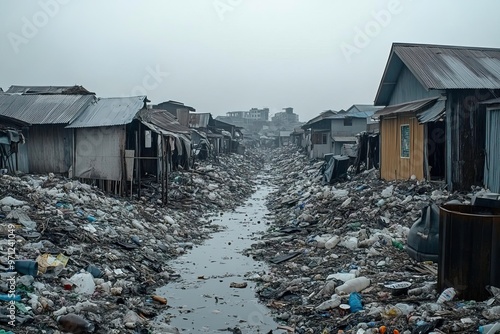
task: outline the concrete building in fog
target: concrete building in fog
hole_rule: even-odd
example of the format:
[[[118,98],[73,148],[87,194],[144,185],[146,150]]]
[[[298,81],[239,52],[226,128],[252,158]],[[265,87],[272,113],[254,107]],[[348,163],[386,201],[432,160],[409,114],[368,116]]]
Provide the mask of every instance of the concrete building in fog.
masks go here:
[[[272,122],[277,123],[298,123],[299,121],[299,115],[295,114],[292,107],[286,107],[288,108],[283,108],[284,112],[280,112],[275,114],[272,118]]]
[[[256,108],[252,108],[248,111],[237,111],[227,112],[227,117],[230,117],[240,119],[248,119],[253,120],[268,121],[269,117],[269,108],[264,108],[260,109]]]

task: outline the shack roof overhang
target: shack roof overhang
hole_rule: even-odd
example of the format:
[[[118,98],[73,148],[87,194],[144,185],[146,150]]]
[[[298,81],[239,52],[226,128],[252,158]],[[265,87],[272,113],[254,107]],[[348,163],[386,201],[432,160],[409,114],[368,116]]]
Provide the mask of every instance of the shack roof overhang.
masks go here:
[[[145,122],[152,124],[165,131],[172,133],[179,134],[183,134],[189,137],[191,133],[191,129],[187,127],[180,124],[169,112],[165,110],[155,109],[143,109],[136,116],[141,122],[145,124]]]
[[[486,105],[487,108],[492,109],[490,108],[495,108],[500,107],[500,98],[494,98],[496,99],[487,100],[479,103],[485,105]]]
[[[376,112],[373,116],[374,119],[377,119],[405,113],[416,113],[417,118],[420,123],[434,122],[444,116],[445,113],[446,97],[434,97],[436,98],[431,98],[419,100],[388,106]]]
[[[318,120],[313,123],[303,125],[301,128],[305,130],[309,129],[314,130],[319,130],[323,129],[330,130],[331,126],[331,120],[329,119],[320,119],[322,120]]]
[[[139,111],[146,108],[146,102],[149,102],[146,96],[136,96],[134,97],[102,98],[98,99],[92,103],[72,122],[65,128],[82,128],[97,127],[114,126],[130,124],[136,117],[138,115]]]
[[[0,127],[3,125],[8,125],[17,128],[27,127],[31,125],[30,123],[14,118],[6,116],[0,115]]]

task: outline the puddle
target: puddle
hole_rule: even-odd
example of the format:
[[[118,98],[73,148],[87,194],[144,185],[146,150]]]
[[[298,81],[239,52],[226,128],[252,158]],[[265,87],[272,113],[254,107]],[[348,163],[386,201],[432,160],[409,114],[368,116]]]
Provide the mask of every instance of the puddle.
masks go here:
[[[266,219],[267,210],[264,199],[273,188],[261,183],[252,197],[234,211],[211,218],[214,224],[226,227],[223,231],[214,233],[212,238],[201,245],[195,247],[182,256],[170,262],[170,266],[180,274],[180,279],[158,289],[157,293],[167,298],[170,308],[164,313],[164,317],[170,317],[170,325],[177,327],[183,333],[202,333],[215,332],[238,333],[234,328],[239,328],[242,333],[267,333],[271,330],[275,330],[278,324],[270,317],[270,312],[264,305],[259,303],[254,290],[256,283],[245,278],[252,274],[267,271],[266,265],[242,254],[243,250],[250,247],[258,233],[267,230]],[[239,283],[247,283],[247,288],[230,288],[232,282]]]

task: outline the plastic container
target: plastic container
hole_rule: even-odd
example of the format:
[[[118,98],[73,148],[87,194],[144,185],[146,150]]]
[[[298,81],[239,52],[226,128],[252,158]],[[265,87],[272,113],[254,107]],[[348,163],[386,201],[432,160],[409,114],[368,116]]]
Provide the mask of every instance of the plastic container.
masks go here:
[[[356,292],[354,292],[350,294],[349,299],[349,304],[351,313],[355,313],[360,311],[363,309],[362,302],[362,298],[360,294]]]
[[[86,269],[86,271],[90,273],[94,278],[100,278],[104,276],[104,274],[100,269],[95,266],[90,264]]]
[[[407,238],[407,244],[405,249],[409,256],[418,262],[427,261],[438,262],[439,246],[439,207],[434,204],[430,204],[422,209],[421,216],[411,227]]]
[[[343,284],[335,289],[336,294],[349,294],[353,292],[359,292],[367,288],[370,284],[370,280],[363,276],[362,277],[358,277],[347,281]]]
[[[495,333],[500,332],[500,322],[495,323],[482,326],[479,326],[479,330],[478,328],[479,333],[484,334],[491,334]]]
[[[336,295],[332,295],[331,299],[325,301],[317,306],[316,305],[316,310],[321,311],[323,311],[331,309],[338,307],[341,303],[341,299],[340,297]]]
[[[38,264],[36,261],[30,260],[16,260],[15,263],[15,269],[19,274],[28,275],[32,275],[30,276],[36,277],[38,273]]]
[[[69,314],[57,317],[57,321],[61,330],[65,332],[74,333],[90,333],[94,331],[94,325],[85,319],[80,316],[73,313],[69,313]]]
[[[441,304],[445,302],[450,301],[454,298],[456,294],[456,290],[453,288],[447,288],[442,292],[437,301],[438,304]]]
[[[331,249],[335,247],[340,241],[340,237],[338,236],[333,236],[333,237],[327,240],[325,244],[325,248],[327,249]]]
[[[19,301],[21,300],[21,296],[19,295],[13,295],[5,294],[1,294],[0,296],[0,300],[3,301]]]
[[[335,273],[337,274],[332,274],[327,277],[327,280],[336,279],[336,280],[340,280],[344,282],[348,281],[357,277],[355,273]]]

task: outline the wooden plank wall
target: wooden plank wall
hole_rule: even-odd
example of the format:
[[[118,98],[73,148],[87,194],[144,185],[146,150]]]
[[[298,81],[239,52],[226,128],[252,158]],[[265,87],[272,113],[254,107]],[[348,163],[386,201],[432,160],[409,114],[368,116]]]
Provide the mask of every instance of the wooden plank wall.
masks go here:
[[[390,118],[382,118],[380,126],[381,140],[381,178],[386,180],[407,179],[414,175],[420,180],[424,179],[424,125],[419,124],[414,115],[409,114],[405,114]],[[410,158],[401,158],[401,125],[410,124]]]

